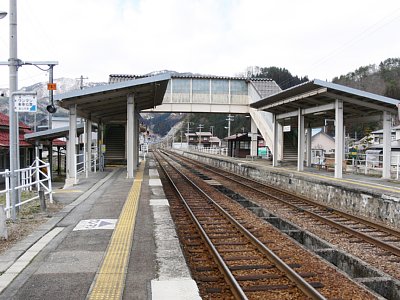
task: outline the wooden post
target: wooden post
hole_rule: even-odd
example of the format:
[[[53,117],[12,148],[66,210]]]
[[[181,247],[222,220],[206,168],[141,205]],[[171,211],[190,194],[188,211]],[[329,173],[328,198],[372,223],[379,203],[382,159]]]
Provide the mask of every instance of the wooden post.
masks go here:
[[[46,211],[46,206],[45,195],[44,190],[40,190],[39,192],[39,196],[41,211],[43,211],[41,212]]]

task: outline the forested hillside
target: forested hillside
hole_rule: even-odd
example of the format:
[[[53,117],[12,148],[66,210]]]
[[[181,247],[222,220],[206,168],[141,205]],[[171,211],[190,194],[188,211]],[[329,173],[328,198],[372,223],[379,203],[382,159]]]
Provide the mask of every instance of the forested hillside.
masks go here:
[[[184,114],[166,113],[151,113],[153,114],[145,113],[147,114],[142,114],[143,120],[142,119],[143,122],[153,133],[161,136],[165,136],[173,126],[179,122],[185,116]]]
[[[253,74],[252,77],[257,78],[268,78],[273,80],[279,85],[282,90],[284,90],[296,85],[309,81],[308,77],[307,76],[303,77],[293,76],[287,69],[271,66],[273,67],[265,67],[260,68],[260,72],[256,74]]]
[[[380,65],[372,64],[367,66],[363,66],[352,72],[334,78],[332,82],[370,92],[393,98],[400,99],[400,58],[389,58],[379,64]]]
[[[334,78],[333,82],[343,85],[389,97],[397,99],[400,99],[400,58],[389,58],[382,62],[378,65],[374,64],[360,67],[354,71]],[[368,124],[351,124],[347,129],[352,138],[361,137],[367,135],[372,131],[383,128],[381,122],[373,122]],[[394,119],[395,124],[398,124],[398,118]]]

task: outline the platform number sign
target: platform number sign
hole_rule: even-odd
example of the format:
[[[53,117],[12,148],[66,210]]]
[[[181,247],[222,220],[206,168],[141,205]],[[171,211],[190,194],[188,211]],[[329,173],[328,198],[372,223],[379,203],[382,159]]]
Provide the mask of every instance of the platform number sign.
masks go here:
[[[37,112],[37,99],[36,95],[25,95],[21,94],[23,95],[14,95],[14,108],[16,112]]]

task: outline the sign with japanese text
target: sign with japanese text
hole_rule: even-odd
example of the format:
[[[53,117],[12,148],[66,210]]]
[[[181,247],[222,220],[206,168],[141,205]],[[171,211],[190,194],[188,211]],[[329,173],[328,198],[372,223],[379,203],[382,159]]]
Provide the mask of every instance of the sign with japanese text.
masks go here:
[[[48,83],[47,85],[47,89],[50,90],[56,90],[57,89],[56,84],[57,83]]]
[[[17,95],[13,95],[14,105],[14,110],[17,112],[37,112],[37,99],[36,95],[22,94],[15,94]]]

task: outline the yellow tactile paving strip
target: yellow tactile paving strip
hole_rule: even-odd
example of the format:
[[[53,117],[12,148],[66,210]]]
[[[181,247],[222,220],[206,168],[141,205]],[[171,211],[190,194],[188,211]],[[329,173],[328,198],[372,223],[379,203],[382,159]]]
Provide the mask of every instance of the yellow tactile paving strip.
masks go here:
[[[139,169],[137,170],[133,185],[129,193],[115,228],[109,244],[102,264],[93,284],[87,299],[95,300],[122,299],[122,296],[125,282],[126,272],[128,265],[133,238],[133,234],[139,199],[143,177],[144,162],[142,162]]]

